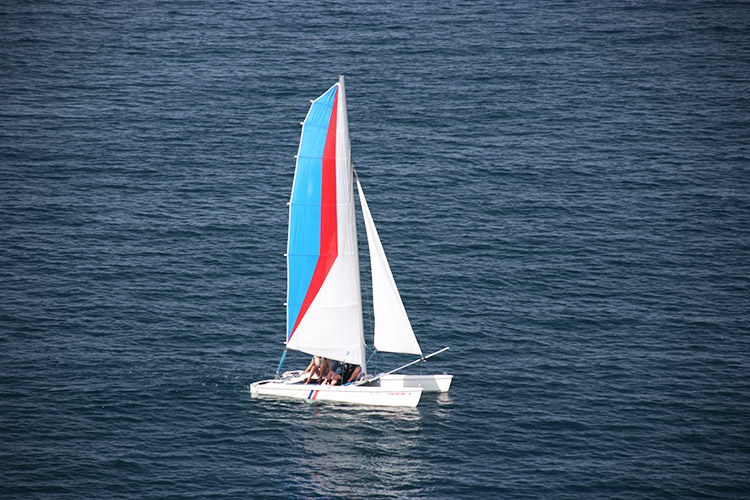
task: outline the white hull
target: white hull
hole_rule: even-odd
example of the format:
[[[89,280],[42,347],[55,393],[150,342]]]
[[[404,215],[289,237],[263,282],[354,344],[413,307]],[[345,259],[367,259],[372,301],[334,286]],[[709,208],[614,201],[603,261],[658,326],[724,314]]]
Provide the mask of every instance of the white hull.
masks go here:
[[[422,388],[395,389],[373,386],[358,386],[354,385],[340,386],[325,386],[317,384],[311,384],[291,383],[287,380],[266,380],[251,384],[251,395],[255,397],[262,396],[273,396],[316,401],[331,401],[365,405],[384,406],[416,407],[419,402],[422,392]]]
[[[365,385],[370,387],[375,386],[391,390],[400,390],[420,388],[425,392],[448,392],[452,381],[452,375],[443,374],[433,375],[413,375],[392,374],[388,375],[384,375],[370,385]]]

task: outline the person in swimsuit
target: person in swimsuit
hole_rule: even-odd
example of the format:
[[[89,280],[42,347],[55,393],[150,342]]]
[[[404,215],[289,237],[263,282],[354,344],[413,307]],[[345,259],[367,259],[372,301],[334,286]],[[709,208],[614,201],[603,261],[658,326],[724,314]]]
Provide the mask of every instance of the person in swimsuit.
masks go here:
[[[336,360],[331,360],[329,368],[323,384],[335,385],[336,378],[340,379],[341,375],[340,375],[342,367],[342,363]]]
[[[359,365],[347,363],[341,364],[341,369],[340,373],[334,373],[333,369],[326,380],[326,384],[330,378],[330,385],[337,385],[339,382],[343,385],[353,382],[358,378],[361,372],[361,368]]]
[[[359,376],[361,372],[361,366],[354,364],[345,363],[343,368],[342,383],[344,385],[355,381]]]
[[[303,371],[303,375],[309,372],[309,374],[305,383],[310,384],[313,377],[317,377],[317,382],[320,383],[326,375],[329,370],[329,364],[327,359],[323,357],[319,356],[314,356],[311,361],[307,368]]]

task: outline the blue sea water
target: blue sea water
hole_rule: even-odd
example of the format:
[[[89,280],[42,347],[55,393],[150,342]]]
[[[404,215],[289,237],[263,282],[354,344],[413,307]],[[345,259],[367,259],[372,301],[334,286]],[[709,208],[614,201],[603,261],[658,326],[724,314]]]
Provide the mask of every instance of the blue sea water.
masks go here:
[[[651,1],[383,2],[99,1],[0,1],[0,498],[154,498],[750,498],[750,3],[726,1]],[[425,395],[417,409],[385,409],[250,398],[248,385],[275,372],[284,339],[286,212],[300,128],[309,104],[341,75],[346,74],[353,156],[409,314],[425,353],[449,344],[451,350],[429,360],[424,370],[455,374],[450,394]],[[380,355],[377,368],[392,368],[407,358]],[[284,366],[299,369],[308,357],[292,352]]]

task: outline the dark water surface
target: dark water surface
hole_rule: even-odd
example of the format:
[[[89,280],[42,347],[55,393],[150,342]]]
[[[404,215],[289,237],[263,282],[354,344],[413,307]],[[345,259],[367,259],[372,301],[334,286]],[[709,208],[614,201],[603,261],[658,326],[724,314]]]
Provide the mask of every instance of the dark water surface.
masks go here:
[[[0,498],[591,498],[750,498],[750,3],[726,1],[436,2],[327,2],[302,8],[293,2],[106,2],[62,0],[0,3]],[[450,344],[451,350],[427,362],[429,370],[455,374],[450,394],[425,396],[417,409],[383,409],[251,399],[248,384],[273,374],[282,350],[284,323],[286,220],[298,135],[309,104],[341,75],[346,74],[353,155],[402,294],[425,353]],[[378,359],[379,368],[393,367],[405,358],[394,355]],[[308,357],[293,353],[285,366],[302,367]]]

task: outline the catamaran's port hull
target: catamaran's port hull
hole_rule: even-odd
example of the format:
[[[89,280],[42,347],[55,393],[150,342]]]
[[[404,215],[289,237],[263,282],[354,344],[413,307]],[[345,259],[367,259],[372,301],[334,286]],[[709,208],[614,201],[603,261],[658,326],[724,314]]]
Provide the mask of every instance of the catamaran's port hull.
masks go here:
[[[281,397],[317,401],[331,401],[356,404],[379,406],[408,407],[416,407],[421,397],[422,389],[418,387],[406,389],[390,389],[382,387],[349,385],[345,386],[324,386],[316,384],[304,384],[273,380],[254,382],[250,387],[252,397],[265,396]]]
[[[370,384],[365,385],[369,387],[379,387],[391,390],[402,390],[418,388],[422,388],[423,392],[448,392],[452,381],[452,375],[443,374],[433,375],[413,375],[391,374],[389,375],[384,375]]]

